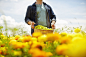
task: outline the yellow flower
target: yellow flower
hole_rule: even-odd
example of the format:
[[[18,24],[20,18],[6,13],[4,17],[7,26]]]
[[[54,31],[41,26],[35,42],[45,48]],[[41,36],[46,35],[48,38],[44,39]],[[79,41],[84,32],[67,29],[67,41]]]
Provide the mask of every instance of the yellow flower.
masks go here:
[[[32,35],[32,37],[36,37],[37,38],[43,34],[40,32],[34,32]]]
[[[50,41],[56,41],[54,40],[58,41],[60,38],[61,37],[59,33],[48,33],[47,36],[47,40]]]
[[[41,42],[46,42],[47,40],[47,35],[43,35],[39,37],[38,36],[38,41]]]
[[[46,55],[49,57],[49,56],[53,56],[54,55],[50,52],[46,52]]]
[[[72,37],[82,37],[83,39],[83,34],[81,33],[76,33],[72,35],[74,36]]]
[[[61,37],[59,41],[62,45],[63,44],[65,43],[66,44],[71,42],[71,38],[68,38],[66,35],[65,37]]]
[[[77,33],[81,31],[81,29],[79,28],[75,28],[74,31],[75,32]]]
[[[63,55],[67,52],[66,51],[68,48],[66,44],[62,44],[62,45],[57,46],[56,51],[57,54],[59,55]]]
[[[21,44],[23,44],[23,47],[28,47],[30,45],[28,44],[30,43],[26,42]]]
[[[1,47],[0,50],[0,54],[6,55],[7,53],[7,48],[5,47]]]
[[[6,37],[2,38],[5,40],[8,38]]]
[[[41,50],[42,50],[42,49],[44,46],[44,44],[42,44],[38,42],[39,43],[36,43],[32,44],[31,48],[37,48]]]
[[[16,35],[15,38],[15,40],[18,40],[20,37],[20,35]]]
[[[20,49],[25,47],[29,45],[28,44],[26,41],[25,43],[19,42],[12,40],[8,43],[15,49],[21,48]]]
[[[72,42],[76,42],[82,40],[84,38],[78,37],[74,37],[72,40]]]
[[[13,52],[15,56],[21,56],[22,54],[22,52],[20,51],[15,51]]]
[[[20,49],[25,47],[24,43],[20,42],[15,42],[17,43],[12,46],[16,49],[20,48]]]
[[[74,36],[75,35],[71,33],[67,33],[67,37],[72,39]]]
[[[15,37],[10,37],[10,40],[15,40]]]
[[[31,41],[31,38],[33,37],[29,36],[25,36],[24,38],[23,36],[22,42],[27,42]]]
[[[12,45],[16,43],[18,41],[14,40],[10,40],[9,44]]]
[[[67,33],[65,32],[63,32],[60,34],[63,38],[63,36],[67,36]]]
[[[32,41],[37,41],[37,38],[36,37],[32,37],[31,40]]]
[[[22,42],[24,37],[21,37],[17,40],[21,42]]]
[[[1,35],[1,38],[7,37],[5,35]]]
[[[68,45],[68,50],[66,55],[70,56],[71,57],[86,57],[86,39],[80,39],[79,41],[78,39],[76,43],[76,41],[71,43],[71,44]]]

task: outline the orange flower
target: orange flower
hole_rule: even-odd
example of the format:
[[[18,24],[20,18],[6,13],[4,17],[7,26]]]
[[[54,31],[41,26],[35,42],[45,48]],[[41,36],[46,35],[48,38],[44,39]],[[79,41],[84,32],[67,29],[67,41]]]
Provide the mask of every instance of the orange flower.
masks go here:
[[[35,43],[30,47],[33,48],[37,48],[41,50],[42,50],[42,49],[44,46],[44,44],[39,43]]]
[[[66,44],[71,42],[71,38],[69,38],[65,36],[65,37],[60,38],[59,42],[62,44],[66,43]]]
[[[25,47],[27,45],[25,43],[19,42],[14,42],[16,43],[11,43],[11,46],[15,49],[21,48],[20,49]]]
[[[37,48],[31,48],[28,52],[28,53],[34,55],[32,54],[37,53],[42,50],[39,49]]]
[[[46,55],[48,56],[52,56],[54,55],[50,52],[46,52]]]
[[[0,49],[0,54],[2,54],[2,51]]]
[[[64,55],[66,51],[68,48],[66,44],[63,44],[58,46],[57,45],[56,52],[58,55]]]
[[[56,41],[54,40],[58,41],[60,37],[61,37],[59,33],[48,33],[47,36],[47,40],[50,41]]]
[[[31,38],[33,37],[29,36],[25,36],[24,38],[23,36],[22,42],[27,42],[31,41]]]
[[[20,42],[15,43],[17,44],[15,48],[24,48],[24,44]]]
[[[36,32],[32,34],[32,37],[36,37],[37,38],[43,34],[40,32]]]
[[[35,49],[30,49],[29,52],[31,55],[32,53],[32,57],[47,57],[52,56],[52,53],[43,51],[37,48],[33,48]]]

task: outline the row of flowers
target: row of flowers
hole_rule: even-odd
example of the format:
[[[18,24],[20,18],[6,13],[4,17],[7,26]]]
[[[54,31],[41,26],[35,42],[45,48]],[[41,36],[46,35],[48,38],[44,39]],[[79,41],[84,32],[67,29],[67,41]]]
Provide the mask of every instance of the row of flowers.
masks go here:
[[[8,37],[2,34],[0,34],[0,56],[3,57],[86,57],[86,53],[85,55],[86,51],[86,33],[84,33],[84,34],[80,32],[82,30],[78,28],[77,28],[73,31],[76,33],[68,33],[64,32],[60,33],[55,32],[55,33],[42,34],[41,32],[36,32],[31,35],[33,36],[29,35],[21,35],[23,36],[17,35],[12,37]]]

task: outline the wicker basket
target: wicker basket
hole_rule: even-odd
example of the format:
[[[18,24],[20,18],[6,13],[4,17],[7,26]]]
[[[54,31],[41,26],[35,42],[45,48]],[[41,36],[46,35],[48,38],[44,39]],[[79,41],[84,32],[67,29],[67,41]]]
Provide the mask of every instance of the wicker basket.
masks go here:
[[[53,30],[46,30],[38,29],[34,29],[34,32],[41,32],[42,34],[53,33]]]

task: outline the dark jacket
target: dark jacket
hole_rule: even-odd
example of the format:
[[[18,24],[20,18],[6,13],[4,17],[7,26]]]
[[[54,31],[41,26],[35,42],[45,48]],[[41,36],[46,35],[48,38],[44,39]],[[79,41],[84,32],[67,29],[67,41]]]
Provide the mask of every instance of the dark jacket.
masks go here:
[[[36,5],[35,3],[37,2],[35,2],[33,5],[29,6],[28,6],[25,18],[25,22],[28,23],[28,21],[33,21],[37,24],[35,25],[38,25],[37,18]],[[46,10],[46,12],[47,18],[46,16],[47,22],[47,27],[50,28],[51,28],[51,24],[52,20],[55,20],[56,22],[56,17],[51,7],[45,3],[43,1],[44,6]],[[32,33],[34,32],[32,31],[31,29]]]

